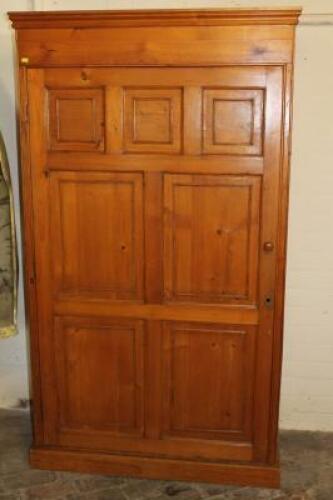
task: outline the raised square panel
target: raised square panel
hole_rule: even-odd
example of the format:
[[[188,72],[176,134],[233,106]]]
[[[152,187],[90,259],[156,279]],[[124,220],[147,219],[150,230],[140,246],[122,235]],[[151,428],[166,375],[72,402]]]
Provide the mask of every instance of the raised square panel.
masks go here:
[[[263,120],[263,90],[225,89],[203,89],[203,115],[204,119],[203,136],[203,152],[207,154],[215,154],[262,155]]]
[[[184,437],[211,439],[219,439],[225,437],[243,438],[248,436],[251,429],[253,388],[252,379],[254,368],[255,327],[245,326],[225,326],[206,324],[180,323],[173,322],[165,324],[164,330],[163,353],[164,367],[163,371],[164,389],[164,433]]]
[[[104,93],[102,89],[49,89],[49,146],[50,150],[71,151],[104,151]]]
[[[142,321],[90,318],[58,317],[55,321],[55,342],[60,421],[61,429],[70,428],[80,430],[113,430],[117,433],[141,433],[143,426],[143,409],[144,335]]]
[[[178,89],[131,88],[125,90],[125,112],[124,135],[125,152],[162,153],[179,153],[181,150],[181,141],[182,90]]]
[[[206,175],[165,175],[164,184],[165,224],[164,229],[165,239],[164,252],[165,286],[165,301],[215,303],[229,302],[227,303],[255,304],[257,295],[260,194],[260,178],[247,176]]]
[[[137,300],[142,297],[143,251],[142,221],[143,217],[142,182],[141,174],[120,173],[116,174],[81,173],[72,173],[52,174],[51,180],[52,194],[52,260],[57,292],[78,295],[103,296],[116,299],[130,299]]]

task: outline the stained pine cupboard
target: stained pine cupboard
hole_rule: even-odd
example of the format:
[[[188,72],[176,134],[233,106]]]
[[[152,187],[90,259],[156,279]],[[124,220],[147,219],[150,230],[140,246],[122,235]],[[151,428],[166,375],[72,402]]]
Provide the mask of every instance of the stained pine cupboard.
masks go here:
[[[299,9],[261,10],[104,11],[10,13],[16,33],[19,65],[21,153],[21,178],[24,224],[25,284],[30,330],[34,437],[30,456],[31,464],[38,468],[59,469],[160,478],[274,486],[279,484],[277,438],[281,353],[290,140],[290,116],[294,37]]]

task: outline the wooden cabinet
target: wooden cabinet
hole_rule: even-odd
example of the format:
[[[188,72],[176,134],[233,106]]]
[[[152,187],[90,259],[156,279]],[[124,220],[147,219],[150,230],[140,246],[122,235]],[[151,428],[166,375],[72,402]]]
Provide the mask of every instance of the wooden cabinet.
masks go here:
[[[295,10],[147,11],[10,13],[17,34],[19,68],[26,297],[30,322],[34,431],[31,462],[35,467],[166,478],[277,486],[280,480],[276,445],[281,358],[291,92],[294,28],[300,11]]]

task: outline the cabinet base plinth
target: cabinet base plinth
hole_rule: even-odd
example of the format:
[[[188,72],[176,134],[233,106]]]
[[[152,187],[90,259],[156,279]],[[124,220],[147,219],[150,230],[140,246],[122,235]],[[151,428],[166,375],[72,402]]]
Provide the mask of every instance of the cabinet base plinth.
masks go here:
[[[153,479],[176,480],[205,482],[274,488],[278,488],[280,484],[280,471],[278,466],[237,464],[181,460],[124,455],[119,455],[93,452],[68,450],[46,447],[33,447],[30,451],[30,463],[33,468],[81,472],[85,473],[108,474],[118,476],[122,475]]]

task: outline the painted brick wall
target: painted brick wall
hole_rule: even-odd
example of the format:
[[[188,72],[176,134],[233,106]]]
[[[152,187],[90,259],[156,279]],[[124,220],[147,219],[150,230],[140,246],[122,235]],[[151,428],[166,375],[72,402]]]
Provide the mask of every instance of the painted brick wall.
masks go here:
[[[289,428],[333,430],[333,119],[333,65],[332,61],[333,45],[333,26],[324,23],[333,20],[333,16],[321,18],[322,25],[300,26],[297,33],[296,66],[295,74],[294,123],[290,202],[287,286],[282,396],[281,401],[281,427]]]

